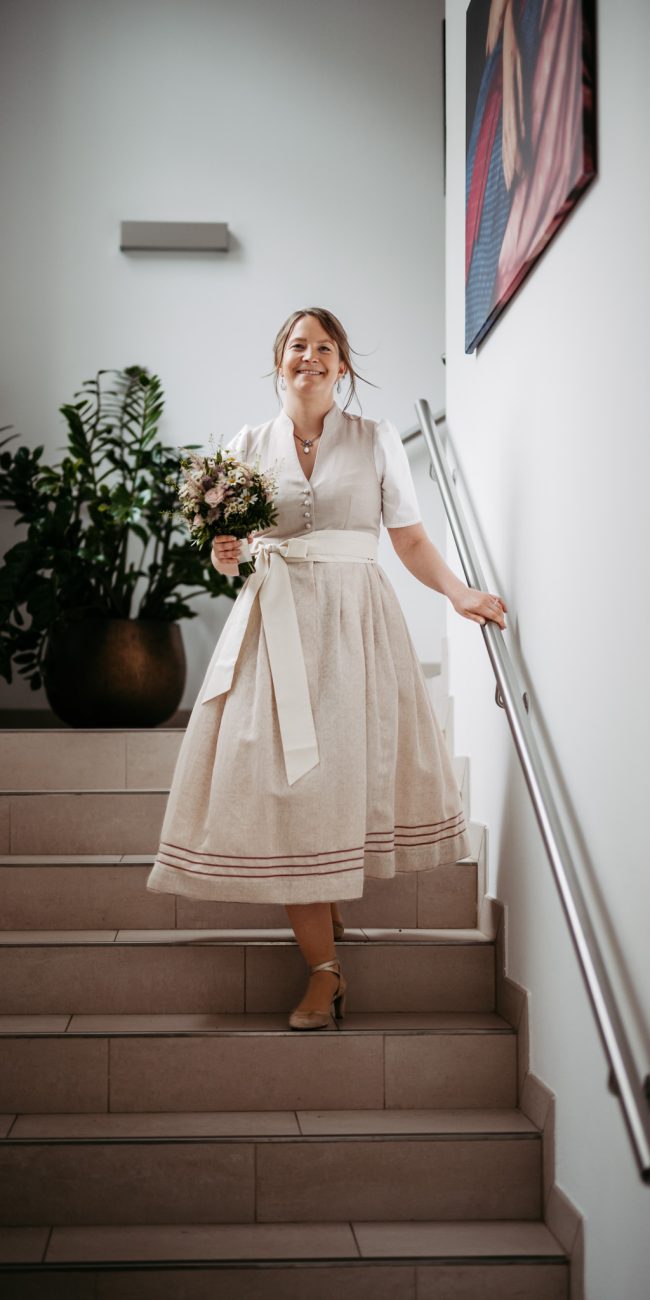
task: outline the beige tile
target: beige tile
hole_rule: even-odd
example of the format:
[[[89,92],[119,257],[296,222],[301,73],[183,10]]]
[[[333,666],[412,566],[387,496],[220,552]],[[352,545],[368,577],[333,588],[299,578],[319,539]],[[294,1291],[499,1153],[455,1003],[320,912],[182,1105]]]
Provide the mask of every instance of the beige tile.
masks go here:
[[[417,873],[417,926],[475,927],[477,922],[477,866],[475,861],[462,861],[458,863],[446,863]]]
[[[42,731],[21,731],[4,734],[0,760],[0,788],[7,790],[25,790],[30,791],[53,790],[119,789],[125,786],[125,733],[113,732],[71,731],[54,729]]]
[[[53,868],[58,866],[81,867],[89,867],[111,865],[117,865],[122,859],[122,855],[116,854],[51,854],[42,853],[38,854],[14,854],[0,855],[0,866]]]
[[[0,1263],[29,1262],[37,1262],[42,1260],[50,1231],[49,1227],[30,1227],[0,1227]]]
[[[10,1130],[16,1118],[16,1114],[0,1114],[0,1137],[6,1137]]]
[[[11,852],[25,854],[50,853],[156,853],[167,801],[166,793],[133,792],[125,793],[16,794],[11,796]]]
[[[279,1013],[237,1014],[204,1014],[181,1015],[150,1014],[134,1015],[76,1015],[70,1018],[67,1033],[139,1034],[228,1032],[252,1032],[285,1033],[287,1028],[287,1015]],[[337,1032],[333,1020],[327,1029],[319,1032]]]
[[[398,873],[390,880],[365,879],[362,899],[346,900],[341,904],[342,915],[346,927],[382,926],[388,925],[399,926],[417,926],[417,877],[420,873]]]
[[[559,1263],[477,1263],[424,1265],[417,1268],[417,1300],[476,1300],[477,1295],[483,1300],[569,1300],[567,1265]]]
[[[517,1029],[517,1077],[518,1099],[521,1099],[525,1078],[528,1072],[530,1056],[529,1043],[529,1027],[528,998],[522,1004],[522,1010]]]
[[[450,1109],[419,1109],[398,1110],[394,1109],[319,1111],[298,1111],[298,1120],[301,1132],[306,1135],[325,1136],[341,1134],[346,1135],[383,1134],[450,1134],[537,1133],[535,1126],[520,1111],[513,1109]]]
[[[2,1043],[0,1075],[0,1110],[7,1112],[95,1112],[107,1108],[108,1078],[108,1045],[105,1039],[76,1039],[64,1035],[58,1038],[5,1038]]]
[[[415,1300],[415,1268],[411,1265],[376,1264],[370,1268],[353,1264],[295,1264],[286,1267],[274,1265],[262,1268],[254,1262],[249,1267],[202,1269],[197,1264],[182,1275],[182,1300],[330,1300],[334,1295],[336,1300],[399,1300]],[[96,1288],[91,1300],[181,1300],[173,1270],[151,1269],[132,1271],[126,1268],[96,1274]]]
[[[368,940],[387,944],[400,943],[422,944],[427,942],[443,944],[465,944],[490,942],[488,937],[475,928],[440,928],[436,929],[420,927],[412,928],[399,928],[387,927],[383,929],[363,929]]]
[[[218,1112],[120,1113],[108,1113],[69,1115],[24,1115],[18,1117],[11,1134],[12,1138],[125,1138],[235,1136],[257,1137],[272,1136],[299,1136],[301,1131],[294,1111],[222,1111]]]
[[[358,1257],[359,1253],[350,1224],[325,1222],[272,1224],[230,1222],[226,1224],[203,1224],[132,1226],[54,1227],[46,1258],[48,1262],[97,1261],[230,1259],[234,1260],[327,1258],[332,1257]]]
[[[504,1138],[496,1135],[483,1140],[443,1137],[346,1139],[340,1142],[311,1139],[307,1147],[295,1142],[260,1144],[257,1151],[257,1220],[262,1221],[303,1221],[313,1216],[313,1188],[327,1188],[327,1199],[319,1198],[320,1217],[325,1220],[425,1219],[538,1218],[541,1212],[540,1142],[530,1137]]]
[[[508,977],[497,979],[497,1009],[514,1027],[518,1025],[526,996],[526,991],[519,985]]]
[[[96,1275],[85,1270],[63,1268],[53,1273],[38,1271],[27,1273],[21,1269],[3,1276],[3,1300],[96,1300]],[[136,1299],[131,1291],[131,1300]],[[120,1300],[127,1300],[126,1294]]]
[[[555,1106],[550,1106],[547,1115],[543,1130],[542,1144],[543,1148],[543,1201],[546,1206],[555,1184],[556,1115]]]
[[[574,1253],[574,1248],[581,1232],[584,1222],[577,1208],[567,1195],[556,1185],[547,1198],[545,1209],[549,1229],[567,1252]]]
[[[284,1010],[288,1013],[301,999],[306,985],[307,967],[296,944],[280,948],[274,945],[250,947],[246,954],[246,1010],[250,1012],[268,1012]]]
[[[227,928],[223,929],[174,928],[166,930],[155,930],[149,929],[122,929],[118,931],[117,938],[118,942],[131,943],[154,943],[159,942],[196,944],[205,943],[234,943],[238,944],[277,943],[287,944],[295,941],[292,929],[260,930]]]
[[[12,1034],[64,1033],[71,1017],[66,1015],[0,1015],[0,1034]]]
[[[267,1269],[253,1263],[248,1267],[205,1269],[193,1267],[191,1271],[146,1269],[130,1272],[127,1268],[97,1273],[95,1300],[237,1300],[332,1300],[332,1296],[339,1300],[415,1300],[415,1268],[411,1265],[317,1264],[313,1266],[306,1262],[286,1267],[270,1265]]]
[[[471,1256],[517,1257],[529,1255],[563,1257],[562,1249],[542,1222],[514,1220],[479,1220],[448,1222],[353,1222],[354,1231],[362,1257],[411,1256]]]
[[[212,927],[220,929],[244,929],[250,927],[261,929],[273,929],[287,927],[287,913],[282,905],[239,903],[223,903],[204,900],[194,900],[178,895],[177,900],[177,923],[180,928],[197,928]]]
[[[145,867],[116,865],[111,859],[104,864],[99,863],[31,865],[0,867],[0,894],[3,900],[2,927],[8,929],[60,929],[66,926],[76,928],[117,929],[126,917],[134,924],[173,929],[175,921],[175,896],[156,893],[145,888],[149,869]]]
[[[0,945],[13,945],[32,946],[74,944],[78,943],[91,944],[114,943],[117,935],[117,930],[51,930],[0,931]]]
[[[126,787],[136,789],[169,789],[183,736],[181,731],[145,730],[141,732],[127,732],[125,736],[126,752]]]
[[[10,832],[11,820],[11,796],[0,796],[0,852],[6,855],[10,853],[11,849],[11,836]]]
[[[96,1274],[91,1271],[63,1268],[55,1273],[45,1272],[38,1270],[32,1272],[21,1270],[3,1276],[2,1300],[96,1300]],[[134,1292],[129,1296],[124,1292],[119,1300],[137,1300]],[[160,1293],[157,1300],[162,1300]]]
[[[383,1106],[383,1052],[381,1038],[359,1038],[309,1031],[302,1033],[288,1030],[284,1035],[247,1034],[230,1036],[167,1038],[117,1038],[111,1041],[111,1111],[243,1110]]]
[[[585,1280],[586,1266],[585,1262],[586,1244],[586,1222],[581,1219],[572,1245],[569,1266],[569,1287],[571,1300],[586,1300],[585,1293]]]
[[[145,1014],[150,1013],[243,1011],[244,949],[236,946],[121,944],[110,944],[34,947],[0,946],[0,1012],[26,1014],[35,1013],[105,1014],[110,1013]]]
[[[0,1217],[24,1221],[71,1226],[78,1224],[142,1224],[246,1222],[254,1218],[254,1146],[250,1143],[179,1142],[167,1143],[97,1143],[0,1145]]]
[[[347,1012],[344,1018],[339,1023],[340,1032],[384,1032],[389,1031],[408,1032],[450,1030],[460,1030],[464,1032],[472,1029],[509,1031],[511,1027],[500,1017],[492,1012],[472,1012],[450,1011],[422,1012]]]
[[[389,1107],[514,1107],[516,1103],[516,1038],[514,1034],[488,1032],[386,1036],[385,1047],[386,1090],[385,1105]]]
[[[536,1125],[540,1130],[544,1127],[550,1108],[554,1103],[554,1093],[535,1075],[528,1070],[524,1083],[521,1100],[522,1109]]]
[[[348,983],[348,1007],[350,1011],[403,1011],[462,1010],[491,1011],[494,1005],[494,952],[491,944],[387,944],[366,942],[339,946],[342,967]],[[301,998],[305,983],[305,964],[297,947],[284,948],[267,945],[250,948],[247,953],[246,980],[246,1009],[271,1011],[293,1005]]]
[[[369,944],[346,949],[343,967],[349,985],[348,1004],[350,1011],[409,1011],[458,1010],[491,1011],[494,1007],[494,953],[491,944]]]

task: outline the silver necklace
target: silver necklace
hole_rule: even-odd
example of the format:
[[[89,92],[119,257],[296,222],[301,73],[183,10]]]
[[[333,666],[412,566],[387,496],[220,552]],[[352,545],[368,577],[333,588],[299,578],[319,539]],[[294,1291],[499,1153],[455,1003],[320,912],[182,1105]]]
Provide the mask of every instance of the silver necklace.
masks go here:
[[[302,444],[303,453],[309,453],[314,443],[322,436],[322,432],[311,439],[304,439],[294,431],[294,437],[298,439]]]

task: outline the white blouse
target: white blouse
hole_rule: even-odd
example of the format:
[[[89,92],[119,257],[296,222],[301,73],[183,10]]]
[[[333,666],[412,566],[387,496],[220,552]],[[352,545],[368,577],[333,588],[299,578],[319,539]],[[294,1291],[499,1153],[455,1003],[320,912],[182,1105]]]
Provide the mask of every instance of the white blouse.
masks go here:
[[[305,477],[298,458],[291,419],[283,409],[274,420],[254,427],[245,424],[224,447],[241,459],[251,461],[260,454],[262,468],[267,468],[280,456],[281,468],[279,501],[281,514],[278,528],[285,536],[317,527],[348,527],[379,533],[379,516],[386,528],[399,528],[421,522],[421,514],[407,454],[396,426],[386,418],[376,421],[346,413],[335,403],[325,417],[310,478]]]
[[[385,527],[390,528],[407,526],[421,521],[421,514],[406,449],[396,426],[386,418],[375,423],[373,449],[373,456],[381,488],[382,498],[382,519]]]

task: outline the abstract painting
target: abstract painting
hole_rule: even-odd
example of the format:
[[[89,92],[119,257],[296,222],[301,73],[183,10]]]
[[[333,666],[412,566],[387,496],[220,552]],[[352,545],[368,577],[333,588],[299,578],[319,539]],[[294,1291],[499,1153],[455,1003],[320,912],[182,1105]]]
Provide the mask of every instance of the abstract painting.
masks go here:
[[[483,339],[596,174],[595,47],[595,0],[470,0],[466,20],[466,132],[465,352],[472,352]]]

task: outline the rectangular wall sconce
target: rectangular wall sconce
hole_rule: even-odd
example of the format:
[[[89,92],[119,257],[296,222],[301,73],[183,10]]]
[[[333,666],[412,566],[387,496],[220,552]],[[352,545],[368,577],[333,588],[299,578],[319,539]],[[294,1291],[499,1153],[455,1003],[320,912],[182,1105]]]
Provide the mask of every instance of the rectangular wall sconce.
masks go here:
[[[121,251],[137,250],[142,251],[198,251],[205,252],[228,251],[228,223],[190,222],[167,222],[121,221],[120,246]]]

